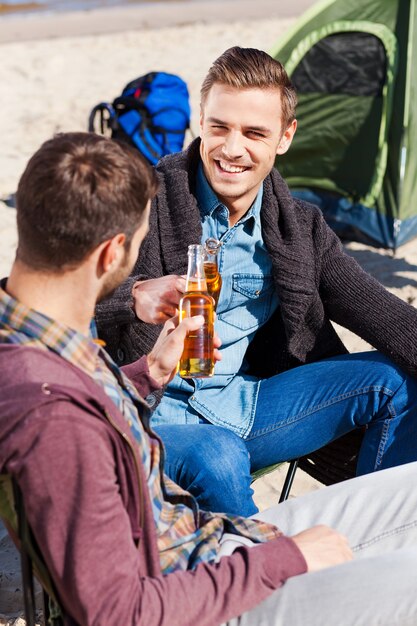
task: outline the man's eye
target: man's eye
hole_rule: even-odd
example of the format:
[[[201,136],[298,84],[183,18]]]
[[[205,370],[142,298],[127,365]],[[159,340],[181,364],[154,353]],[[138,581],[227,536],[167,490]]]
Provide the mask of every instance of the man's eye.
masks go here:
[[[258,138],[263,138],[265,137],[264,133],[256,131],[249,131],[248,134],[254,136]]]

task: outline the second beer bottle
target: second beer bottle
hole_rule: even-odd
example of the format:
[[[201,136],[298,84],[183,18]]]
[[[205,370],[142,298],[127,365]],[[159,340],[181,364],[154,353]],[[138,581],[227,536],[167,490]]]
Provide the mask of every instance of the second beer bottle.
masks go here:
[[[205,321],[204,325],[198,329],[189,333],[185,339],[184,348],[179,365],[179,373],[182,378],[199,378],[212,376],[214,372],[214,348],[213,344],[214,326],[214,298],[208,294],[204,268],[205,251],[203,245],[190,245],[188,249],[188,267],[186,285],[186,291],[180,302],[179,308],[180,312],[180,319],[197,315],[202,315]]]

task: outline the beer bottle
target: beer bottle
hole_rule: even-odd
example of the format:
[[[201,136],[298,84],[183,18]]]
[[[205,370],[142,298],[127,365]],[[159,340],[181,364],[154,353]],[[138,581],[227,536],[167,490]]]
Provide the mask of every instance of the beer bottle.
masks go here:
[[[210,237],[205,241],[205,253],[204,268],[207,284],[207,292],[214,298],[215,304],[215,309],[217,306],[222,284],[221,274],[219,273],[217,256],[221,246],[221,242],[214,238]]]
[[[214,372],[214,348],[213,344],[214,324],[214,298],[207,293],[207,285],[204,270],[204,259],[205,253],[203,245],[190,245],[188,249],[188,267],[185,293],[179,304],[180,319],[197,315],[203,315],[205,322],[203,326],[194,331],[190,331],[185,339],[184,348],[179,364],[179,373],[182,378],[199,378],[212,376]]]

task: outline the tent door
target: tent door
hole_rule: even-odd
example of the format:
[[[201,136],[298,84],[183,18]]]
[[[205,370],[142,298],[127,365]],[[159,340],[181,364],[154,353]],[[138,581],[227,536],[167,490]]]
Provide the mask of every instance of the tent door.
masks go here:
[[[285,155],[278,157],[276,164],[291,188],[309,188],[320,189],[344,196],[352,202],[358,202],[371,207],[381,190],[387,163],[387,143],[389,123],[392,111],[393,87],[397,64],[397,41],[393,32],[384,25],[361,21],[340,21],[332,23],[312,32],[297,45],[286,64],[286,68],[297,90],[299,99],[298,112],[299,127],[290,150],[291,156],[286,163]]]

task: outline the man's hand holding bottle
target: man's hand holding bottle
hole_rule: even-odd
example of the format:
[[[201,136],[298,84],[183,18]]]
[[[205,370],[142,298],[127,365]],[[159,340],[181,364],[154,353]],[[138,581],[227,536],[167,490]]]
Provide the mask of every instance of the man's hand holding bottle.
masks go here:
[[[180,323],[178,315],[167,320],[152,350],[147,358],[149,370],[152,377],[162,385],[166,385],[173,378],[176,373],[178,363],[184,348],[184,343],[187,333],[199,329],[204,323],[204,317],[200,315],[192,317],[184,318]],[[221,356],[219,349],[221,345],[221,341],[218,335],[214,332],[214,357],[215,361],[221,361]]]
[[[134,310],[137,317],[144,322],[152,324],[160,324],[175,316],[178,312],[178,307],[180,300],[184,293],[186,288],[186,280],[184,276],[176,275],[168,275],[159,278],[142,281],[137,281],[134,285],[132,291],[132,295],[134,302]]]

